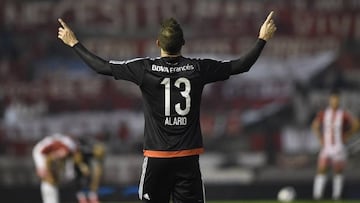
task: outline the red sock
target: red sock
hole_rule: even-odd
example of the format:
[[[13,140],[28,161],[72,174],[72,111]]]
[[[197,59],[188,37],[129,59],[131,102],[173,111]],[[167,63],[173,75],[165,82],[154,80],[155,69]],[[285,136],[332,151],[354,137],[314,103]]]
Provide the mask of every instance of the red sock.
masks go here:
[[[88,194],[89,199],[89,203],[99,203],[98,197],[96,193],[94,192],[89,192],[89,196]]]
[[[89,203],[87,200],[85,193],[81,192],[78,192],[77,194],[77,198],[79,203]]]

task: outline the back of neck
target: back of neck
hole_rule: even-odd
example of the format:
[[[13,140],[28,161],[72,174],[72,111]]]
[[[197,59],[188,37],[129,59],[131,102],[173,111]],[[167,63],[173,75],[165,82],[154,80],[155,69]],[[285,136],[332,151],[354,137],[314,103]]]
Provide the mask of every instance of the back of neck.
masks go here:
[[[181,56],[181,52],[174,54],[170,54],[162,49],[161,48],[160,56],[163,57],[176,57]]]

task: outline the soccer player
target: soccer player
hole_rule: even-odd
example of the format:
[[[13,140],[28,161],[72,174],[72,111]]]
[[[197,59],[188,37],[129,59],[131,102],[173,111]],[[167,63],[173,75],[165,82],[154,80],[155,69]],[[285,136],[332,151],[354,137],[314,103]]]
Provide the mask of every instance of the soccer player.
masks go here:
[[[63,171],[65,162],[66,159],[71,157],[72,153],[76,150],[76,144],[69,136],[57,133],[46,137],[41,140],[34,146],[33,151],[33,157],[37,173],[41,180],[41,192],[42,198],[44,203],[59,203],[59,198],[58,185],[60,180],[61,172]]]
[[[199,155],[204,151],[199,121],[201,97],[203,89],[206,84],[227,79],[232,75],[247,72],[256,61],[268,40],[272,37],[276,29],[271,12],[260,29],[258,39],[253,47],[246,53],[237,59],[228,61],[218,61],[210,59],[193,59],[182,56],[181,51],[182,47],[185,43],[182,28],[175,19],[170,18],[162,22],[156,43],[160,50],[160,57],[154,58],[138,58],[126,61],[106,61],[87,50],[78,40],[72,31],[63,20],[59,19],[61,26],[58,31],[58,36],[65,44],[69,46],[94,70],[100,74],[111,76],[118,80],[127,80],[137,84],[142,92],[145,122],[143,151],[144,159],[139,188],[139,197],[143,202],[158,203],[165,203],[171,201],[178,203],[205,203],[204,190],[199,164]]]
[[[94,142],[87,138],[80,138],[78,141],[78,149],[74,155],[74,159],[75,175],[76,173],[75,180],[78,187],[77,198],[79,203],[99,203],[98,195],[97,194],[103,170],[103,164],[105,152],[104,146],[100,143]]]
[[[333,177],[332,198],[335,200],[340,200],[344,181],[343,172],[346,163],[347,153],[344,145],[351,135],[358,130],[359,125],[358,120],[350,115],[350,113],[340,107],[340,95],[338,91],[334,89],[329,96],[328,107],[324,110],[319,112],[315,119],[313,120],[312,127],[313,131],[319,139],[321,145],[321,149],[318,156],[317,171],[314,181],[313,192],[313,197],[318,200],[322,198],[327,179],[327,173],[329,168],[332,167],[333,171]]]

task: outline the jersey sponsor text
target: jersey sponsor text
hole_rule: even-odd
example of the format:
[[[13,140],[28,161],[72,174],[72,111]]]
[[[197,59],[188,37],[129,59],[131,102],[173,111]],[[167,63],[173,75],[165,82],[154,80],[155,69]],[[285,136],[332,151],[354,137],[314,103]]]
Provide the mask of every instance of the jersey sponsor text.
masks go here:
[[[158,65],[153,64],[151,68],[152,71],[162,72],[171,73],[186,71],[193,70],[195,69],[193,65],[191,64],[187,64],[183,66],[174,67],[170,67]]]

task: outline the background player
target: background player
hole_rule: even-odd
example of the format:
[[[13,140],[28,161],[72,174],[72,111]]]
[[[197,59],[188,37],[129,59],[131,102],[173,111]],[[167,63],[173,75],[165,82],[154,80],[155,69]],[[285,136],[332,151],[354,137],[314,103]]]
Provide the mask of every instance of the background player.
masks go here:
[[[139,189],[139,198],[145,202],[168,203],[172,197],[173,202],[199,203],[205,202],[204,191],[199,164],[199,155],[204,151],[199,121],[201,97],[203,89],[206,84],[227,79],[232,75],[247,72],[256,61],[266,43],[273,35],[276,29],[272,17],[274,12],[271,12],[261,27],[256,45],[239,59],[228,61],[219,61],[208,59],[194,59],[183,57],[180,52],[185,42],[181,26],[172,18],[165,20],[162,24],[156,43],[160,50],[160,58],[142,58],[125,61],[106,61],[88,51],[78,40],[70,28],[60,19],[61,26],[57,36],[66,44],[74,49],[87,64],[98,73],[112,76],[116,79],[128,80],[138,85],[142,93],[145,119],[144,140],[144,160]]]
[[[63,172],[65,161],[66,159],[71,157],[72,153],[76,150],[76,145],[74,141],[68,136],[61,134],[57,133],[53,135],[48,136],[41,140],[34,146],[33,151],[33,158],[35,163],[36,171],[41,180],[41,192],[42,198],[44,203],[59,203],[59,197],[58,186],[61,176],[61,172]]]
[[[319,140],[321,145],[321,149],[318,156],[317,173],[314,180],[313,195],[314,199],[322,199],[327,177],[327,171],[331,166],[333,170],[333,179],[332,198],[335,200],[340,200],[343,186],[343,171],[346,163],[347,153],[344,145],[351,135],[358,130],[359,125],[358,120],[350,115],[351,114],[340,107],[340,96],[339,91],[335,90],[330,93],[328,107],[324,110],[319,112],[312,124],[312,128]]]
[[[105,147],[100,143],[95,142],[88,138],[78,138],[78,149],[74,155],[74,164],[76,176],[75,175],[75,180],[78,187],[77,198],[79,203],[97,203],[99,202],[97,194],[103,169],[103,165],[105,153]]]

